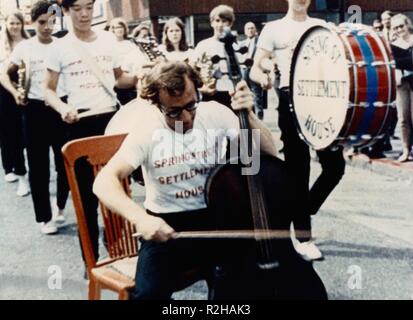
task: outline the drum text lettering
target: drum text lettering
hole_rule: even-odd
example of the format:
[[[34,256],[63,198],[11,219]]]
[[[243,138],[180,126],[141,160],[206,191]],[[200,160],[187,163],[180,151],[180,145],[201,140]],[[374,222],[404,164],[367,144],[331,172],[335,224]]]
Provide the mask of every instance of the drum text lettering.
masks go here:
[[[327,139],[336,132],[335,127],[334,129],[333,120],[331,116],[327,121],[323,122],[318,122],[311,116],[313,115],[308,115],[307,119],[305,123],[305,127],[310,134],[314,137],[316,137],[319,139]]]
[[[314,80],[299,80],[297,83],[297,87],[298,91],[297,94],[298,96],[307,97],[333,98],[346,99],[345,92],[348,85],[347,81],[330,81],[318,80],[320,81]]]

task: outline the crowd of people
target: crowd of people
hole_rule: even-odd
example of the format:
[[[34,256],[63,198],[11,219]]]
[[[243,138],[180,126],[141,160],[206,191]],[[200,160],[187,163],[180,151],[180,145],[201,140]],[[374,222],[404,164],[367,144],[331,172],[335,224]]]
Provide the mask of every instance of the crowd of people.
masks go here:
[[[260,129],[261,151],[277,157],[274,138],[263,121],[265,108],[278,108],[278,120],[287,171],[294,187],[297,206],[291,216],[293,229],[307,232],[292,239],[295,251],[306,262],[323,259],[323,255],[312,240],[311,216],[316,214],[345,173],[343,146],[316,151],[323,170],[310,189],[310,148],[299,136],[290,108],[290,70],[293,52],[301,36],[312,26],[327,24],[324,20],[308,17],[309,1],[288,0],[289,8],[285,17],[266,24],[260,34],[256,25],[251,21],[245,24],[244,35],[237,48],[245,47],[245,53],[237,53],[245,81],[235,84],[231,79],[226,49],[221,37],[233,26],[236,17],[232,7],[220,4],[210,12],[211,37],[201,41],[193,48],[188,45],[183,21],[175,16],[165,23],[159,45],[149,24],[143,23],[131,31],[123,18],[112,19],[106,31],[94,31],[91,26],[94,7],[94,0],[62,0],[62,8],[71,20],[73,28],[62,38],[53,37],[53,14],[49,10],[51,3],[47,0],[40,0],[33,5],[31,15],[36,34],[31,39],[25,31],[22,13],[16,11],[7,15],[0,37],[0,137],[2,162],[7,183],[18,182],[17,196],[26,196],[31,193],[36,222],[40,224],[42,233],[48,235],[58,233],[58,224],[65,221],[65,208],[69,192],[61,151],[63,144],[74,139],[108,133],[108,125],[118,123],[110,132],[129,132],[122,148],[103,170],[95,182],[87,160],[77,162],[76,172],[95,256],[99,257],[98,199],[135,224],[142,238],[137,280],[139,284],[133,297],[137,299],[169,298],[173,291],[169,280],[192,260],[212,264],[213,258],[199,255],[208,251],[204,243],[193,247],[186,242],[174,245],[175,232],[196,226],[208,229],[211,224],[206,214],[208,209],[202,192],[208,175],[214,166],[202,162],[188,163],[183,167],[173,163],[167,168],[156,165],[158,159],[153,159],[153,131],[163,128],[189,136],[194,128],[203,134],[202,141],[216,142],[208,138],[208,129],[226,129],[233,133],[217,137],[230,142],[239,137],[239,126],[235,111],[246,110],[251,128]],[[412,24],[407,16],[386,11],[371,27],[383,35],[393,52],[397,70],[397,104],[403,150],[398,160],[402,162],[410,160],[412,143],[413,108],[413,47]],[[146,190],[145,210],[138,206],[123,193],[118,181],[142,167]],[[376,158],[391,148],[390,139],[395,135],[395,125],[387,129],[385,137],[368,148],[354,150]],[[163,183],[161,177],[173,176],[192,169],[204,172],[195,178],[171,183]],[[235,297],[238,280],[232,266],[228,268],[231,280],[223,286],[223,296]],[[57,180],[55,199],[50,199],[50,147],[53,151]],[[135,120],[146,125],[140,127],[122,123],[122,111],[134,107]],[[275,88],[280,106],[268,105],[267,91]],[[199,190],[188,199],[179,199],[175,196],[179,190]],[[183,139],[199,153],[214,148]],[[165,260],[177,262],[175,268],[163,265]],[[26,169],[24,148],[26,150],[28,169]],[[172,156],[175,150],[164,149]]]

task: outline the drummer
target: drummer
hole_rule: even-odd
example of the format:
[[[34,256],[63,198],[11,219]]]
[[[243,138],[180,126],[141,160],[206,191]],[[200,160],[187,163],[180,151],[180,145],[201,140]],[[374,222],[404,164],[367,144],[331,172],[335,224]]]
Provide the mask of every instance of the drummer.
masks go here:
[[[279,67],[281,75],[279,87],[276,89],[279,96],[278,123],[282,133],[281,138],[284,144],[284,153],[287,166],[295,180],[296,192],[293,201],[304,204],[294,215],[293,223],[295,229],[311,231],[311,215],[316,214],[318,210],[344,174],[345,164],[342,147],[338,147],[333,150],[316,151],[323,171],[309,191],[310,161],[309,147],[300,139],[292,114],[289,110],[290,99],[289,82],[290,70],[293,53],[298,41],[305,31],[316,25],[327,25],[324,20],[308,17],[308,9],[312,0],[287,0],[289,8],[286,16],[281,19],[268,23],[264,28],[260,36],[257,46],[258,46],[250,76],[251,80],[256,82],[266,89],[271,89],[272,85],[268,72],[264,67],[264,62],[272,56]],[[299,238],[294,242],[296,250],[305,260],[319,260],[323,258],[322,254],[310,237]]]

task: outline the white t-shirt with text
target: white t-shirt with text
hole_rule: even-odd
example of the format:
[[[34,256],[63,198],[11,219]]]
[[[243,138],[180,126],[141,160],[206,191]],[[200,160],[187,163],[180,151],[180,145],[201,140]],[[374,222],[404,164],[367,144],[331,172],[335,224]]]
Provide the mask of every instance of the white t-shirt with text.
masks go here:
[[[111,107],[116,105],[116,99],[109,93],[83,60],[78,50],[74,46],[80,46],[81,50],[87,52],[96,62],[101,71],[106,78],[106,82],[115,87],[115,80],[114,69],[120,67],[120,58],[118,50],[118,44],[115,37],[112,33],[104,31],[97,32],[97,38],[92,42],[85,42],[78,39],[73,32],[69,32],[66,36],[56,41],[55,50],[51,50],[48,61],[47,68],[53,71],[60,73],[66,91],[68,95],[68,103],[77,109],[89,109],[94,110]]]
[[[49,50],[53,51],[57,41],[55,37],[50,44],[44,44],[39,41],[37,37],[33,37],[33,38],[20,42],[13,51],[9,62],[19,66],[23,60],[29,71],[30,85],[28,95],[27,95],[29,99],[44,100],[44,83],[45,73],[47,69],[47,60],[49,56]],[[65,95],[61,84],[62,82],[60,78],[57,90],[58,97],[61,97]]]
[[[141,119],[142,126],[136,128],[128,135],[116,156],[125,161],[135,169],[142,165],[146,191],[146,199],[144,203],[145,208],[156,213],[162,213],[181,212],[206,208],[205,198],[205,183],[210,172],[224,158],[223,149],[228,139],[233,140],[239,136],[239,120],[230,109],[214,101],[201,102],[196,112],[193,130],[184,134],[177,133],[168,127],[162,114],[158,113],[156,117],[151,116],[147,119]]]
[[[289,87],[290,75],[290,70],[293,54],[299,40],[304,33],[310,28],[317,25],[326,25],[327,23],[323,20],[309,17],[304,21],[301,22],[293,20],[288,14],[284,18],[267,23],[261,33],[257,44],[258,48],[274,53],[275,61],[277,64],[281,74],[280,84],[280,88],[285,87]]]

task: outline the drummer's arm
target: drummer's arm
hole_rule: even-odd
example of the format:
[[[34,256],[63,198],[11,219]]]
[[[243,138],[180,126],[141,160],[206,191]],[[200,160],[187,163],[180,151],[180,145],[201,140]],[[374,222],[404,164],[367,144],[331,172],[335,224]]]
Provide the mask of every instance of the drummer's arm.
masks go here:
[[[268,90],[272,88],[272,83],[271,78],[269,75],[271,71],[264,68],[264,61],[271,59],[271,52],[263,49],[262,48],[258,48],[254,57],[254,63],[251,69],[250,74],[250,79],[260,85],[264,89]]]

